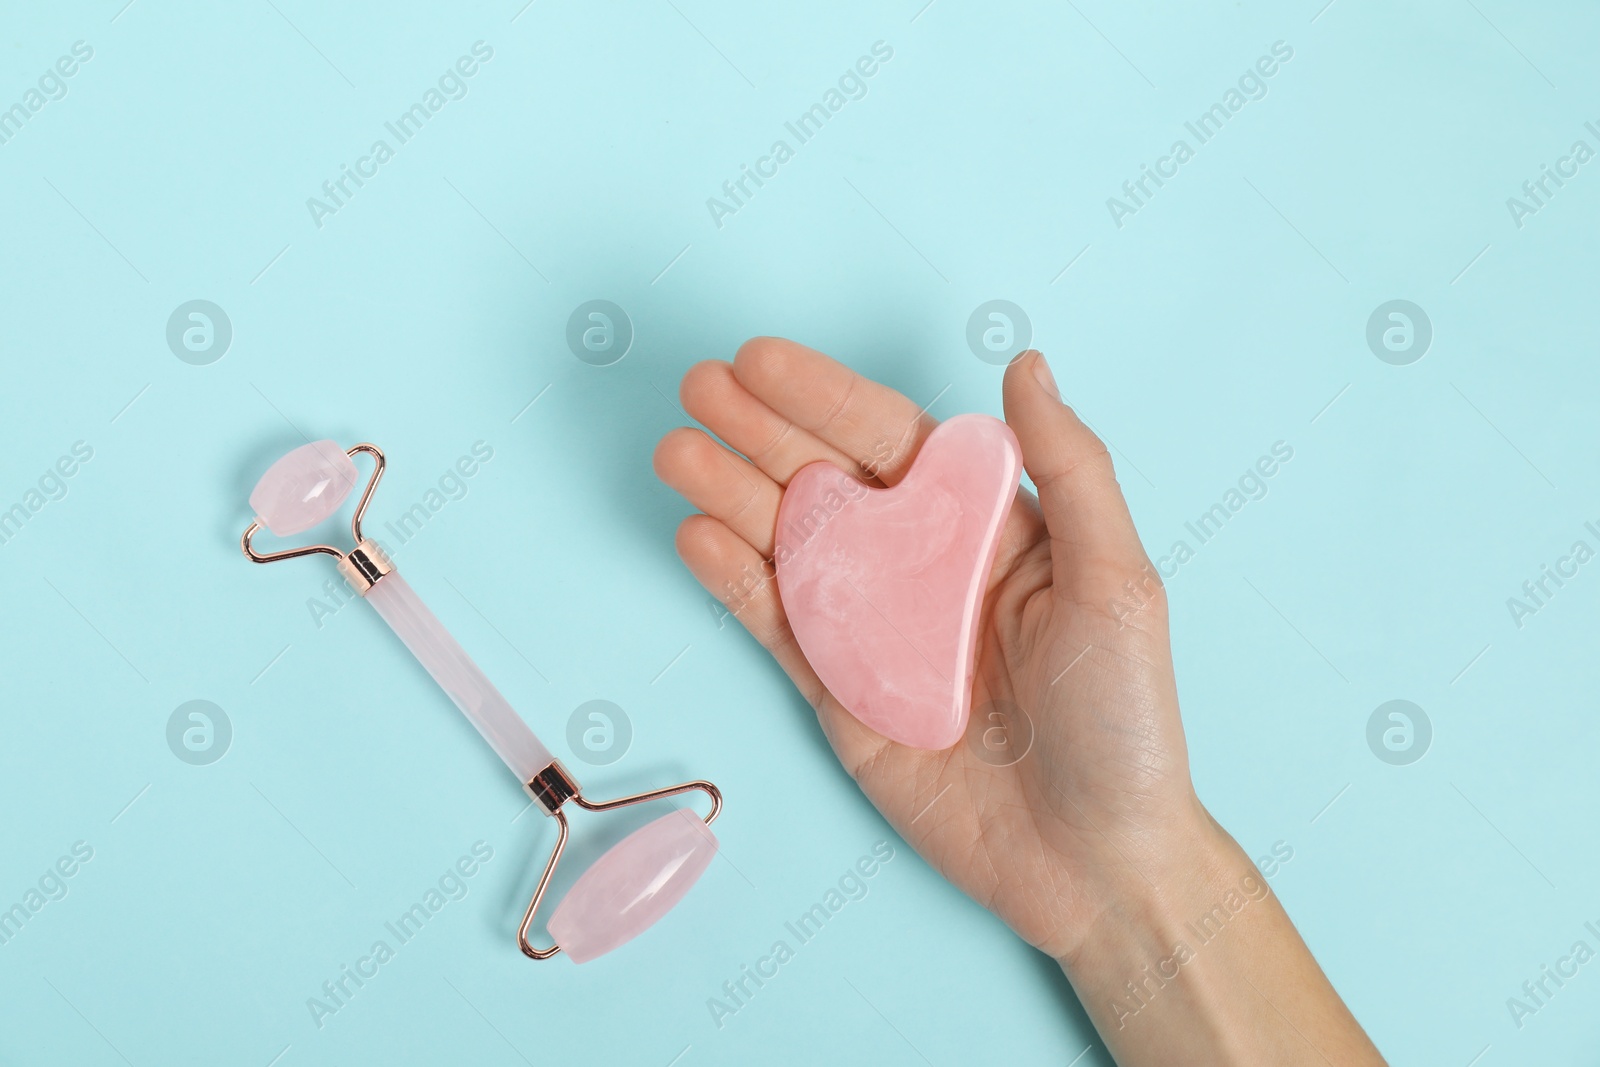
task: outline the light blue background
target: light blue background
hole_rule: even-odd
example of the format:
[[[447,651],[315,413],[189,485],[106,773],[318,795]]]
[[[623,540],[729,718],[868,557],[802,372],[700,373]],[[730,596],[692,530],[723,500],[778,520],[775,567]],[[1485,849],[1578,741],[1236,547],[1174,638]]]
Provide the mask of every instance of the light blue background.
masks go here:
[[[652,443],[686,418],[673,403],[681,372],[759,332],[800,338],[948,414],[999,410],[999,371],[966,349],[967,315],[994,297],[1022,305],[1071,402],[1110,440],[1145,543],[1157,557],[1279,439],[1295,457],[1170,583],[1183,710],[1201,796],[1253,855],[1294,848],[1273,884],[1349,1005],[1396,1064],[1591,1063],[1600,1030],[1600,963],[1591,963],[1519,1031],[1504,1002],[1600,920],[1595,629],[1600,563],[1592,563],[1518,630],[1505,602],[1598,519],[1594,305],[1600,161],[1518,229],[1505,202],[1600,120],[1593,5],[1455,0],[1422,3],[970,4],[489,3],[419,6],[113,1],[6,6],[0,29],[0,106],[10,106],[79,39],[95,56],[1,151],[0,506],[10,506],[79,439],[95,455],[0,553],[2,907],[80,839],[95,855],[0,953],[0,1062],[105,1063],[1107,1063],[1106,1055],[1060,974],[901,845],[834,762],[805,705],[752,640],[717,617],[670,547],[685,506],[651,477]],[[570,764],[599,795],[705,775],[725,788],[724,855],[676,913],[629,949],[585,967],[522,960],[511,938],[551,832],[467,726],[365,607],[312,621],[327,559],[251,568],[236,549],[251,483],[302,435],[382,444],[392,465],[371,514],[393,520],[479,440],[495,455],[397,556],[409,578],[560,756],[571,709],[602,697],[630,713],[634,747],[610,768]],[[1294,59],[1121,230],[1104,203],[1280,39]],[[705,1006],[880,839],[898,852],[854,902],[720,1030]],[[480,39],[494,59],[321,230],[304,204]],[[495,858],[321,1030],[305,1004],[479,839]],[[715,227],[705,203],[880,39],[895,56],[736,216]],[[638,338],[614,367],[580,363],[564,343],[568,314],[593,297],[625,307]],[[1368,314],[1393,297],[1421,304],[1436,334],[1420,363],[1388,366],[1364,342]],[[1435,737],[1420,763],[1390,767],[1367,749],[1367,716],[1394,697],[1425,708]],[[235,339],[219,363],[191,367],[166,347],[167,316],[196,297],[225,308]],[[197,697],[224,707],[235,735],[219,763],[190,767],[167,750],[168,715]],[[585,855],[621,829],[580,819]]]

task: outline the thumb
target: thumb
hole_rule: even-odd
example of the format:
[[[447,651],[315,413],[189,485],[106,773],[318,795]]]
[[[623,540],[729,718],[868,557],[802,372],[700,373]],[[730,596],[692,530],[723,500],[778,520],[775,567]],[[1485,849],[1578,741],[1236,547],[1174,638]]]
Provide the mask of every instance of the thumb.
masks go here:
[[[1135,529],[1105,444],[1060,398],[1056,382],[1043,355],[1031,350],[1015,358],[1004,375],[1003,392],[1005,418],[1020,443],[1026,470],[1034,484],[1051,542],[1054,584],[1060,592],[1080,598],[1093,595],[1109,578],[1113,586],[1151,566]]]

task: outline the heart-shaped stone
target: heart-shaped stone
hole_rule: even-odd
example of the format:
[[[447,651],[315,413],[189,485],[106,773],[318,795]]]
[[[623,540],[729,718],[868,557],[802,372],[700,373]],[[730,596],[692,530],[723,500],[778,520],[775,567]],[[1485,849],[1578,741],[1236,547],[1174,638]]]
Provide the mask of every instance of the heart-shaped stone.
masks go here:
[[[1017,440],[1007,424],[986,415],[966,414],[945,421],[929,435],[904,478],[890,488],[869,488],[825,461],[800,469],[786,488],[779,509],[774,555],[779,591],[796,640],[825,686],[860,721],[889,739],[920,749],[947,749],[962,737],[968,720],[981,605],[1002,532],[1019,483],[1023,460]]]

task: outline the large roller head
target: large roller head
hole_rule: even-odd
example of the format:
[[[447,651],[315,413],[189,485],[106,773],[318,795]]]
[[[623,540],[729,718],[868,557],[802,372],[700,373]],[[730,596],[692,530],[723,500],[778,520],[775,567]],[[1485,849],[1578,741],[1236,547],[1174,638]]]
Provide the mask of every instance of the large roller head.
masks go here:
[[[359,475],[350,455],[334,441],[322,440],[298,447],[277,460],[260,479],[249,497],[249,502],[259,521],[276,536],[288,536],[308,530],[335,513],[358,483]]]
[[[546,927],[564,952],[577,963],[586,962],[615,949],[645,931],[677,904],[710,864],[717,850],[717,840],[703,819],[688,809],[678,809],[640,828],[611,848],[583,873],[550,917]]]

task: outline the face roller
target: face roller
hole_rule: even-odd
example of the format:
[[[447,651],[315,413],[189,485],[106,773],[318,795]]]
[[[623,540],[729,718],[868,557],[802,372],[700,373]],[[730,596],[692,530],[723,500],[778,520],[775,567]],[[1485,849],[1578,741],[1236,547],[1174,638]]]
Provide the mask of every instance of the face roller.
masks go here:
[[[378,545],[362,536],[361,520],[386,467],[382,451],[365,442],[346,451],[330,440],[295,448],[271,466],[248,498],[256,517],[241,537],[242,550],[253,563],[267,563],[318,553],[333,555],[344,578],[379,613],[506,764],[538,807],[557,822],[558,836],[518,930],[517,943],[527,957],[544,960],[563,950],[579,964],[611,951],[644,931],[677,903],[711,862],[718,845],[708,826],[722,810],[721,792],[709,781],[693,781],[606,801],[588,800],[571,774],[542,744],[485,675],[404,580]],[[545,924],[556,944],[538,949],[528,941],[530,927],[568,840],[569,826],[563,807],[568,801],[589,812],[604,812],[696,790],[706,793],[711,808],[703,818],[680,808],[642,827],[616,844],[579,877]],[[252,539],[263,526],[279,537],[302,533],[334,514],[360,480],[353,458],[360,452],[371,456],[376,463],[351,519],[354,548],[347,552],[321,544],[262,554],[253,547]]]

